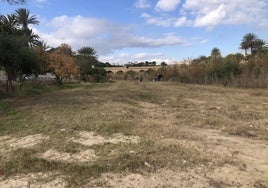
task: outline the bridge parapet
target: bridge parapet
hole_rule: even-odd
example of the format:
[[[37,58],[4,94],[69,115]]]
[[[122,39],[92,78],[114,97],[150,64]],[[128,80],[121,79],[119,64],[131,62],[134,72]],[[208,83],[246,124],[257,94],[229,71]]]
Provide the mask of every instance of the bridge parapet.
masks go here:
[[[150,69],[156,70],[162,67],[160,66],[149,66],[133,67],[128,67],[128,68],[124,66],[125,67],[107,67],[103,68],[108,72],[109,71],[114,73],[114,74],[118,72],[119,71],[123,71],[125,73],[129,71],[139,72],[142,71],[146,71]]]

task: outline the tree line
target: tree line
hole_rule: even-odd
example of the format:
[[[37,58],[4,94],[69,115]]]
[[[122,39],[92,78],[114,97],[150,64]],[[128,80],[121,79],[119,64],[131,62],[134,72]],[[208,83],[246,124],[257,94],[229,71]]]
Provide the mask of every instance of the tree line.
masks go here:
[[[122,79],[133,79],[137,73],[131,72],[124,73],[120,72],[114,75],[107,74],[104,67],[114,66],[107,62],[105,63],[99,62],[96,50],[90,46],[82,47],[75,53],[69,44],[62,44],[57,47],[48,46],[39,36],[30,29],[30,25],[40,24],[35,15],[30,15],[29,11],[25,9],[18,9],[12,14],[4,15],[0,15],[0,69],[5,70],[8,76],[6,83],[6,88],[8,92],[12,90],[12,81],[16,80],[23,81],[23,75],[33,75],[44,74],[49,72],[55,74],[57,84],[61,84],[64,79],[73,78],[81,80],[99,82],[106,81],[107,76]],[[171,66],[167,66],[165,62],[161,63],[162,67],[158,70],[150,69],[143,73],[137,74],[144,74],[144,78],[151,81],[158,74],[163,75],[163,79],[190,83],[207,84],[220,84],[247,87],[268,87],[268,57],[267,42],[259,38],[253,33],[248,33],[241,39],[240,48],[245,53],[229,54],[223,58],[219,48],[213,48],[211,52],[210,56],[201,56],[192,60],[190,63]],[[129,62],[126,66],[155,66],[156,62],[147,62],[133,63]],[[19,1],[5,0],[10,3],[22,3],[25,1]]]
[[[103,80],[105,75],[105,71],[103,68],[106,64],[99,62],[95,49],[89,46],[80,48],[77,52],[73,51],[70,45],[66,44],[62,44],[57,47],[50,47],[36,34],[32,30],[29,26],[39,24],[36,16],[30,14],[28,10],[22,8],[15,11],[15,13],[6,15],[0,15],[0,70],[2,69],[7,73],[8,77],[6,84],[7,91],[9,92],[12,87],[12,81],[17,80],[23,81],[23,75],[31,74],[36,76],[39,74],[43,74],[50,72],[55,74],[57,83],[61,84],[63,79],[73,77],[79,77],[79,79],[87,80],[93,80],[98,82]]]
[[[244,51],[244,54],[239,53],[233,54],[229,54],[223,57],[219,48],[213,48],[211,52],[210,56],[201,56],[192,60],[188,63],[173,66],[163,67],[159,71],[163,72],[164,79],[168,80],[172,80],[182,82],[200,84],[222,84],[226,86],[245,87],[268,87],[268,51],[267,42],[263,40],[258,38],[254,33],[247,33],[242,39],[240,45],[240,49]]]

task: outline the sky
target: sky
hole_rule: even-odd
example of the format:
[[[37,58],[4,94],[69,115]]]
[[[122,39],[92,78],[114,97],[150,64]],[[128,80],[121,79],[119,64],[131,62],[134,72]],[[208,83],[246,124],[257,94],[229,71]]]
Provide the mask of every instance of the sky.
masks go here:
[[[202,56],[209,56],[213,48],[219,48],[223,57],[232,53],[242,53],[243,51],[239,48],[242,38],[248,33],[253,33],[263,40],[268,41],[268,0],[26,0],[26,4],[20,5],[10,5],[4,1],[0,0],[0,14],[5,15],[13,13],[20,8],[25,8],[29,10],[31,15],[35,15],[40,22],[39,25],[31,26],[34,32],[38,34],[49,46],[56,47],[63,43],[68,43],[74,52],[83,47],[93,47],[97,52],[98,57],[100,61],[118,65],[125,64],[129,62],[155,61],[158,63],[165,62],[169,64],[193,59]]]

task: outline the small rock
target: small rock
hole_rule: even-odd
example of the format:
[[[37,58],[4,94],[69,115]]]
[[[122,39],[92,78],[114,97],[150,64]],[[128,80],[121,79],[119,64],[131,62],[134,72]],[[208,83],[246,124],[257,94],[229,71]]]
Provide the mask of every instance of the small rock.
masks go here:
[[[150,167],[152,167],[149,163],[145,162],[145,166],[152,168]]]
[[[207,109],[209,110],[220,110],[220,107],[219,107],[212,106]]]
[[[187,161],[183,159],[182,162],[183,166],[184,165],[188,162]]]

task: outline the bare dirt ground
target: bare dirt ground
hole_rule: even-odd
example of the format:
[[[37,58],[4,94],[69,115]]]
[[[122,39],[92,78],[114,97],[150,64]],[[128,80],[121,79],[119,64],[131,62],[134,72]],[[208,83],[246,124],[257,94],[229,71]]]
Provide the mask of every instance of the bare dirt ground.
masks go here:
[[[0,120],[5,123],[2,126],[15,124],[22,127],[18,130],[3,128],[0,138],[0,187],[8,188],[15,187],[109,187],[197,187],[218,187],[267,188],[268,182],[268,90],[234,89],[210,86],[181,85],[169,83],[134,83],[120,82],[104,86],[93,86],[89,88],[78,88],[45,94],[39,98],[18,99],[10,104],[16,106],[16,109],[30,111],[25,114],[3,112]],[[92,170],[97,173],[88,176],[82,173],[91,173]],[[79,175],[83,177],[80,183],[76,181]],[[66,170],[71,165],[74,172]],[[33,165],[41,165],[34,167],[29,167],[33,160]],[[45,124],[37,122],[45,120]],[[26,156],[26,160],[20,159]],[[48,163],[48,167],[43,163]]]

